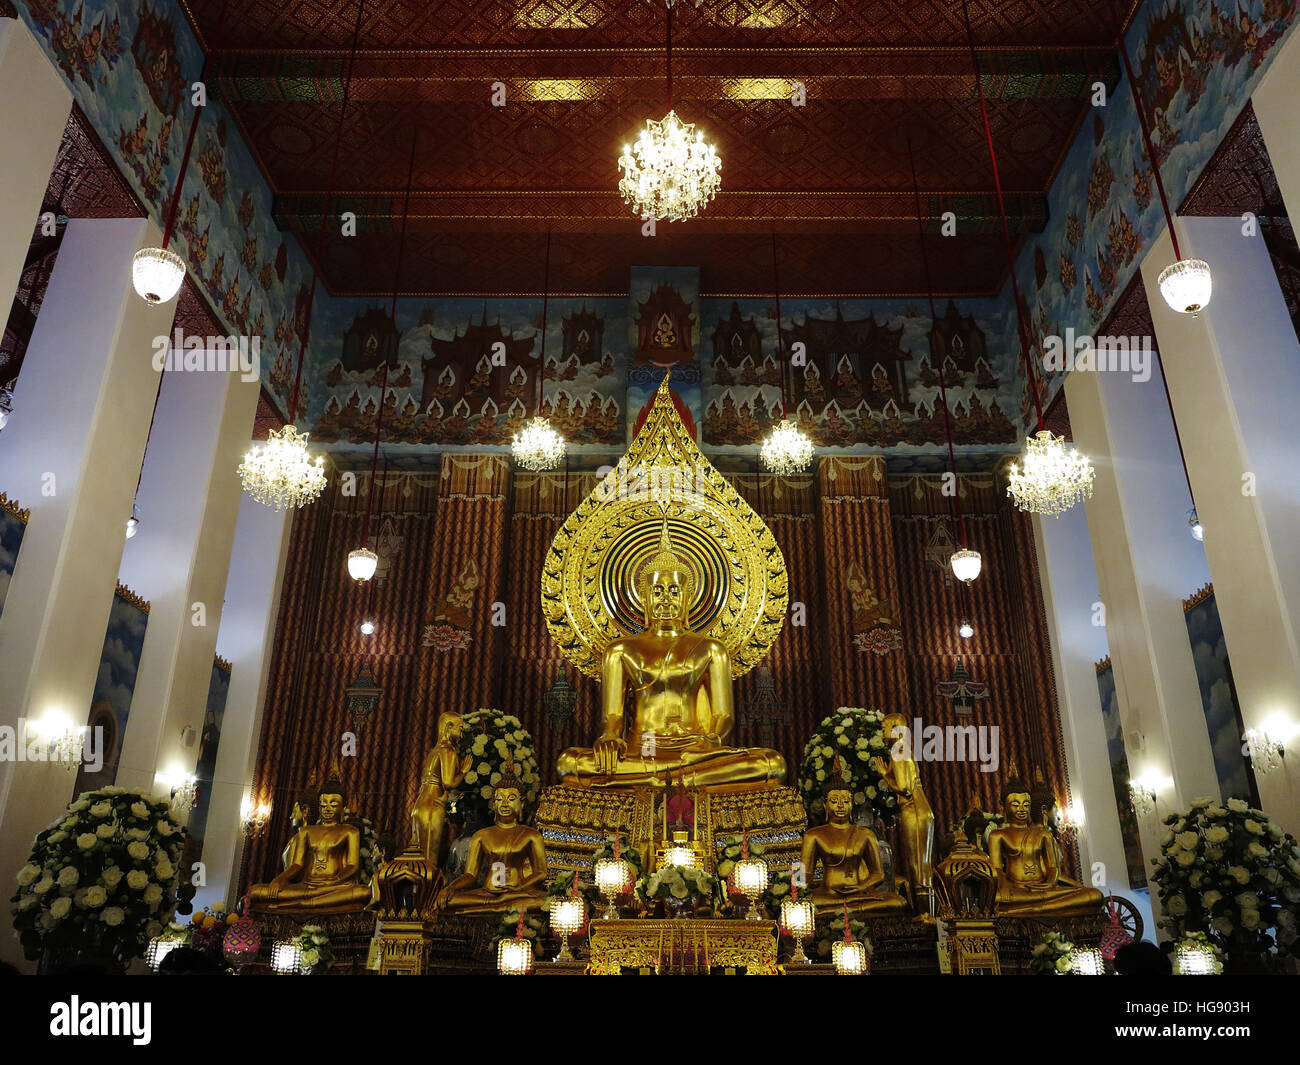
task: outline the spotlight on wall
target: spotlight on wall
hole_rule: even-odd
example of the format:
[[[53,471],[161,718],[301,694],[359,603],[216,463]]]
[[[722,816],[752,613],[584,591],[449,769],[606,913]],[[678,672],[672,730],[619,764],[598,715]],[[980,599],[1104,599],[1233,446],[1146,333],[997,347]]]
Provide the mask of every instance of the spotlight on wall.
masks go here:
[[[375,623],[371,619],[367,619],[361,623],[360,628],[362,635],[367,636],[373,635],[376,629]]]
[[[1204,531],[1200,520],[1194,507],[1188,513],[1188,525],[1192,536],[1199,542],[1203,541],[1204,537]]]
[[[140,524],[140,519],[137,505],[133,503],[131,516],[127,520],[125,528],[125,535],[128,540],[134,537],[138,531]]]
[[[10,387],[0,387],[0,429],[3,429],[13,411],[13,393]]]
[[[974,634],[974,628],[968,620],[963,620],[958,627],[959,635],[964,639],[970,639]]]

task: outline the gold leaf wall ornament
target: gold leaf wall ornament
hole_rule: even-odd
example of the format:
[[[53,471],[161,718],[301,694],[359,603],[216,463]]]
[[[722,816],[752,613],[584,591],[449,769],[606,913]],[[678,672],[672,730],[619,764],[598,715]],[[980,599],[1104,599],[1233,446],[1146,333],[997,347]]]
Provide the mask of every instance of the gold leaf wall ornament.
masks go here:
[[[565,656],[582,672],[598,678],[602,653],[610,642],[645,628],[636,576],[657,549],[665,514],[673,551],[687,561],[695,586],[689,613],[691,628],[723,643],[731,655],[733,677],[743,676],[765,656],[781,630],[788,604],[788,576],[783,556],[765,522],[701,453],[674,407],[666,373],[646,422],[619,463],[568,516],[549,547],[542,574],[541,605],[549,631]]]

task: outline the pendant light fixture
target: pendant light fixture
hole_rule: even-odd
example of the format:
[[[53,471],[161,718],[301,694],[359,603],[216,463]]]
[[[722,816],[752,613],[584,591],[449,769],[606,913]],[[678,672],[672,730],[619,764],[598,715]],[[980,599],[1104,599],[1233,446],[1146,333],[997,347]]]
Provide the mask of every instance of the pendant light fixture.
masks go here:
[[[1158,274],[1157,282],[1164,300],[1174,310],[1194,317],[1211,301],[1212,281],[1209,264],[1204,260],[1182,256],[1158,161],[1153,146],[1139,85],[1132,68],[1122,20],[1113,0],[1109,0],[1111,15],[1115,25],[1116,42],[1130,87],[1146,153],[1151,164],[1158,193],[1176,260]]]
[[[1027,441],[1019,462],[1010,466],[1008,493],[1022,512],[1055,515],[1065,512],[1077,502],[1091,497],[1095,470],[1085,456],[1067,447],[1065,440],[1045,428],[1035,374],[1030,360],[1028,340],[997,161],[969,16],[967,0],[962,0],[962,10],[979,103],[993,174],[1026,380],[1035,409],[1036,429],[1034,436]]]
[[[814,458],[815,446],[810,438],[798,427],[797,420],[787,417],[786,384],[786,364],[784,352],[776,233],[771,235],[776,309],[777,337],[777,354],[782,412],[782,420],[771,431],[761,446],[760,457],[763,464],[770,472],[785,477],[806,470]]]
[[[512,454],[517,464],[530,471],[539,472],[555,469],[565,458],[565,439],[541,413],[544,397],[544,383],[546,363],[546,340],[548,323],[549,279],[551,244],[551,233],[548,228],[546,243],[543,305],[536,413],[512,439]]]
[[[371,471],[363,529],[362,545],[348,553],[347,564],[349,575],[359,583],[369,581],[377,570],[378,556],[369,546],[369,540],[378,460],[386,399],[390,362],[397,357],[400,346],[400,335],[395,321],[404,257],[418,130],[413,130],[408,163],[408,173],[395,269],[393,293],[389,316],[393,326],[393,331],[386,342],[381,377]]]
[[[715,151],[693,124],[682,122],[673,109],[671,53],[672,43],[672,12],[675,0],[666,0],[667,12],[666,34],[667,114],[662,121],[648,120],[634,147],[626,146],[617,163],[621,172],[619,192],[641,218],[680,221],[693,217],[715,196],[720,186],[720,160]]]
[[[142,248],[135,252],[132,262],[132,284],[138,295],[147,302],[155,305],[168,302],[177,295],[186,275],[186,264],[183,258],[169,248],[184,183],[200,118],[206,106],[206,84],[214,47],[209,47],[199,78],[199,83],[203,88],[202,102],[195,104],[179,170],[172,196],[168,205],[161,246]],[[224,0],[218,20],[218,38],[225,23],[225,17],[229,0]]]
[[[313,262],[294,381],[292,388],[288,421],[280,430],[271,430],[265,443],[254,445],[246,454],[238,470],[244,489],[257,501],[278,510],[304,507],[319,497],[325,486],[324,462],[321,456],[312,457],[307,450],[309,433],[299,433],[295,425],[304,361],[309,339],[319,265],[324,249],[334,191],[344,123],[350,97],[350,87],[366,0],[358,0],[357,12],[345,74],[328,187],[322,206],[320,237]]]
[[[942,406],[950,472],[953,483],[950,509],[962,546],[950,556],[949,563],[955,577],[968,586],[979,576],[982,569],[982,557],[979,552],[969,548],[960,501],[950,412],[947,399],[944,367],[941,361],[938,367],[940,402]],[[925,229],[912,141],[912,128],[910,122],[905,132],[913,190],[919,242],[931,320],[930,345],[932,358],[937,355],[934,340],[938,324],[938,320],[926,248]]]

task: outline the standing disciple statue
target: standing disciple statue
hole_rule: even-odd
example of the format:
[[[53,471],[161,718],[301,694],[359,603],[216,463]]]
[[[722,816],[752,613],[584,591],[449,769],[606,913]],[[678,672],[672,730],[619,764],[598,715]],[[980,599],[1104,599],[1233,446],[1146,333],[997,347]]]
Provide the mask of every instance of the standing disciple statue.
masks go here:
[[[251,887],[251,909],[274,913],[305,911],[318,914],[339,913],[361,909],[371,901],[371,888],[361,882],[360,848],[361,836],[358,826],[341,822],[346,795],[336,774],[321,787],[318,797],[319,821],[299,830],[289,842],[284,870],[268,883]]]
[[[411,815],[414,840],[426,861],[435,868],[441,865],[450,793],[460,785],[472,759],[470,755],[460,758],[457,752],[463,729],[463,716],[457,713],[444,712],[439,716],[437,725],[438,741],[426,757],[422,771],[420,788]]]
[[[928,915],[931,911],[933,868],[934,814],[922,787],[919,769],[911,756],[910,734],[907,721],[901,714],[890,714],[881,721],[884,735],[894,741],[889,762],[876,758],[875,764],[885,782],[897,795],[900,809],[898,831],[903,870],[912,888],[916,912]]]

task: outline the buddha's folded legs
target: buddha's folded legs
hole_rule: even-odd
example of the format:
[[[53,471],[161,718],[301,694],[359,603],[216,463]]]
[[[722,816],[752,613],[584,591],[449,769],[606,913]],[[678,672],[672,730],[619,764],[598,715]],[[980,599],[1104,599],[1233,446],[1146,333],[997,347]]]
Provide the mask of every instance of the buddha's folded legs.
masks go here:
[[[556,765],[564,785],[584,787],[626,787],[640,785],[663,785],[669,771],[688,788],[733,783],[766,782],[784,783],[786,773],[785,759],[778,751],[758,748],[720,748],[708,751],[682,751],[661,759],[651,759],[629,755],[622,758],[613,774],[598,772],[593,751],[589,748],[569,748],[561,754]]]
[[[502,913],[516,909],[525,910],[542,908],[546,902],[544,894],[513,891],[497,892],[484,888],[469,888],[454,895],[448,902],[446,908],[446,912],[471,915],[494,913]]]
[[[910,914],[910,908],[906,899],[899,895],[885,893],[879,894],[841,895],[831,892],[824,892],[814,889],[810,897],[818,914],[841,914],[846,903],[851,915],[871,914],[875,915]]]
[[[357,882],[327,887],[313,887],[306,885],[289,885],[273,895],[263,886],[252,887],[251,896],[252,908],[269,912],[312,910],[323,911],[337,911],[361,909],[371,901],[372,889]]]
[[[1035,914],[1044,913],[1085,915],[1099,912],[1104,900],[1102,894],[1095,889],[1078,885],[1058,885],[1046,890],[1034,891],[1009,885],[1004,880],[999,886],[997,897],[997,911],[1006,914]]]

